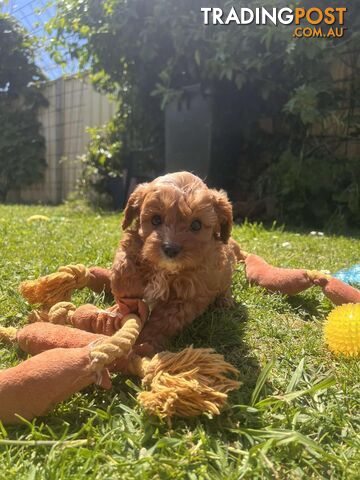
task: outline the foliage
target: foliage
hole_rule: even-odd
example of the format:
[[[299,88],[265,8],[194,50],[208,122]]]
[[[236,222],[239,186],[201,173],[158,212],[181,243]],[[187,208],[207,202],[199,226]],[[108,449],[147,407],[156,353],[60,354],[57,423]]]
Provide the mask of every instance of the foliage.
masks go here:
[[[97,480],[119,478],[126,480],[191,479],[302,479],[356,480],[359,476],[359,362],[330,355],[323,342],[322,333],[323,319],[332,308],[319,289],[311,289],[296,297],[288,298],[278,295],[266,295],[261,288],[249,286],[241,266],[233,279],[233,292],[237,305],[230,309],[210,309],[193,323],[170,347],[176,351],[192,343],[197,347],[213,347],[239,368],[243,385],[233,394],[225,411],[217,418],[175,419],[170,426],[159,418],[147,416],[133,398],[141,384],[137,379],[112,375],[113,389],[103,390],[94,385],[63,403],[47,416],[22,425],[0,427],[0,480],[34,479],[65,480],[71,479]],[[60,207],[0,206],[0,300],[0,324],[17,326],[24,325],[30,307],[21,297],[17,289],[19,281],[56,271],[59,266],[71,263],[109,267],[120,236],[119,215],[103,214],[68,204]],[[301,235],[274,227],[268,230],[256,223],[234,228],[233,234],[245,250],[258,253],[275,265],[334,270],[358,261],[360,241],[353,238]],[[0,369],[16,365],[22,360],[16,347],[0,344]],[[76,305],[91,303],[105,309],[110,304],[101,296],[84,289],[73,295]],[[47,214],[49,222],[27,224],[26,219],[33,214]]]
[[[40,124],[37,120],[37,112],[40,106],[45,105],[45,100],[34,83],[44,78],[34,61],[34,42],[12,17],[0,13],[0,122],[1,126],[0,135],[0,200],[5,201],[9,191],[35,182],[41,179],[45,165],[44,150],[45,146],[44,139],[40,133]]]
[[[234,24],[223,26],[204,25],[200,6],[230,8],[234,3],[226,0],[195,2],[191,0],[109,0],[102,2],[95,0],[66,0],[59,4],[57,16],[50,22],[49,28],[57,32],[58,44],[66,45],[82,66],[90,66],[93,79],[100,89],[117,93],[123,99],[121,110],[132,145],[155,145],[162,157],[164,124],[162,110],[168,102],[182,95],[184,86],[198,83],[214,92],[214,154],[221,171],[226,166],[229,175],[221,181],[233,194],[251,198],[260,181],[262,194],[276,196],[283,216],[302,222],[322,224],[328,220],[328,212],[338,211],[343,222],[349,222],[355,210],[359,216],[360,205],[353,195],[360,187],[358,172],[353,169],[351,176],[338,165],[350,161],[342,145],[359,131],[359,121],[352,106],[359,104],[360,90],[356,84],[359,65],[359,4],[354,0],[347,2],[348,12],[345,16],[347,30],[343,39],[298,39],[293,37],[294,26],[241,26]],[[306,176],[309,163],[321,163],[320,171],[330,165],[332,178],[341,173],[341,193],[328,181],[321,196],[326,205],[319,209],[309,191],[316,191],[318,178],[313,177],[297,194],[296,185],[292,185],[292,197],[287,196],[282,179],[285,156],[291,170]],[[258,143],[265,136],[259,125],[261,120],[272,117],[274,126],[269,153],[268,143]],[[353,73],[345,84],[334,80],[334,67],[346,65],[351,65]],[[351,209],[349,203],[340,199],[347,190],[352,192]],[[332,137],[341,140],[336,151],[327,133],[330,128]],[[314,6],[310,0],[298,0],[294,4],[307,7]],[[249,0],[248,7],[264,6],[259,0]],[[266,6],[280,6],[278,1],[270,0]],[[328,2],[321,0],[316,7],[328,7]]]
[[[125,189],[126,173],[130,168],[130,175],[138,175],[141,173],[142,178],[150,177],[152,171],[156,171],[158,164],[157,152],[150,148],[137,150],[129,148],[129,141],[128,134],[122,113],[118,112],[106,125],[99,127],[89,128],[90,140],[87,152],[83,158],[84,168],[82,177],[79,186],[93,206],[99,206],[103,208],[110,206],[111,202],[110,195],[114,196],[121,195],[118,190],[119,186],[119,179],[123,179],[122,184]],[[122,201],[118,199],[113,198],[113,206],[118,209]]]
[[[107,125],[100,127],[89,128],[90,140],[87,153],[83,158],[84,168],[82,177],[80,187],[93,205],[104,202],[104,207],[111,200],[103,193],[109,191],[108,184],[110,178],[115,178],[120,175],[124,167],[122,134],[122,130],[118,123],[119,117],[114,117]]]

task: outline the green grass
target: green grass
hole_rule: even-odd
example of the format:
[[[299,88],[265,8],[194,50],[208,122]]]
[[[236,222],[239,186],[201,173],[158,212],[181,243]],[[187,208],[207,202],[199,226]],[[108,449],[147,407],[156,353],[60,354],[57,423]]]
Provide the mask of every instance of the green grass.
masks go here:
[[[138,382],[117,376],[112,391],[106,392],[92,386],[60,405],[48,416],[20,426],[0,426],[0,479],[133,479],[315,479],[359,479],[360,463],[360,370],[358,361],[336,358],[327,351],[322,338],[322,323],[332,306],[316,288],[292,298],[270,295],[256,287],[248,287],[241,265],[234,277],[234,296],[238,305],[229,311],[210,309],[173,343],[174,350],[189,344],[213,347],[239,368],[243,383],[241,389],[231,395],[228,407],[219,417],[172,421],[172,425],[146,414],[137,404],[135,398]],[[79,206],[54,207],[0,206],[0,323],[19,326],[25,323],[29,307],[19,295],[17,288],[21,280],[47,274],[68,263],[110,266],[120,233],[119,215],[97,214]],[[265,229],[260,225],[250,224],[234,228],[234,236],[245,250],[258,253],[276,265],[303,267],[333,271],[359,261],[360,241],[354,238],[336,237],[317,237],[289,232],[280,228]],[[19,351],[0,345],[1,368],[11,367],[26,357]],[[104,305],[104,298],[83,290],[74,297],[77,304],[88,302]],[[36,213],[50,216],[50,222],[28,224],[25,218]]]

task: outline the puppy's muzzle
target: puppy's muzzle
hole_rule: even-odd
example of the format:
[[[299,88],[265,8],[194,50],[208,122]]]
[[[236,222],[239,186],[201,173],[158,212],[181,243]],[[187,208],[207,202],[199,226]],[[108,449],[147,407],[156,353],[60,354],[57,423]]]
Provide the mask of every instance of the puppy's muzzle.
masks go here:
[[[166,256],[170,258],[174,258],[179,254],[181,250],[181,246],[175,243],[166,242],[162,244],[162,249]]]

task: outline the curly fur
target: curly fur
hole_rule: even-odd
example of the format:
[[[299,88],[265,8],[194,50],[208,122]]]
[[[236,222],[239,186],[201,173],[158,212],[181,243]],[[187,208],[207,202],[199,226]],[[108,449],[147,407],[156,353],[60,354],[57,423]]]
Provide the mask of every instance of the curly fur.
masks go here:
[[[143,297],[152,308],[152,313],[139,338],[139,343],[151,348],[155,351],[163,347],[164,342],[179,332],[201,314],[218,298],[228,296],[231,284],[233,270],[240,252],[238,245],[230,237],[232,225],[232,207],[225,192],[208,188],[202,180],[189,172],[179,172],[159,177],[152,182],[139,185],[130,197],[124,214],[123,227],[125,234],[119,245],[112,268],[112,290],[115,298],[130,297]],[[167,242],[178,245],[180,252],[174,258],[170,258],[163,252],[163,245]],[[195,219],[201,222],[201,230],[192,231],[190,226]],[[153,225],[154,216],[161,217],[161,224]]]

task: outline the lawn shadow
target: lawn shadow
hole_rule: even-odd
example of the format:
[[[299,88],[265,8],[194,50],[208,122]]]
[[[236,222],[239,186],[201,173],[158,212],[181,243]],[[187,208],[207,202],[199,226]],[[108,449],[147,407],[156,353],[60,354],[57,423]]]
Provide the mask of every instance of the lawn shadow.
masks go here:
[[[302,295],[296,295],[292,296],[286,296],[286,302],[290,305],[293,310],[298,312],[301,311],[301,317],[303,321],[312,321],[314,317],[318,317],[326,312],[328,310],[325,307],[324,301],[322,301],[314,296],[311,297]]]
[[[197,348],[213,348],[216,352],[224,355],[225,359],[236,367],[239,371],[242,385],[239,391],[234,393],[237,402],[248,403],[255,385],[261,369],[256,358],[252,353],[245,339],[246,325],[249,317],[247,308],[244,304],[237,303],[232,308],[224,309],[211,307],[209,310],[196,320],[173,341],[171,345],[171,350],[179,350],[188,346],[192,345]]]

